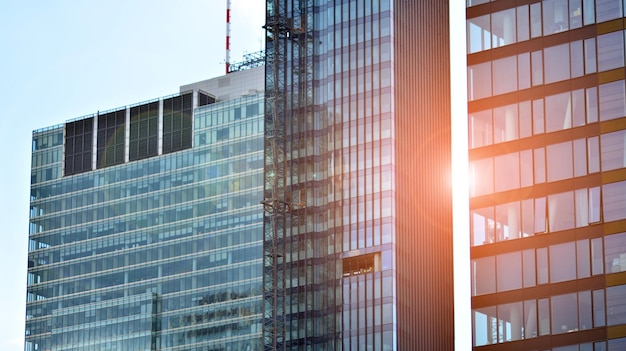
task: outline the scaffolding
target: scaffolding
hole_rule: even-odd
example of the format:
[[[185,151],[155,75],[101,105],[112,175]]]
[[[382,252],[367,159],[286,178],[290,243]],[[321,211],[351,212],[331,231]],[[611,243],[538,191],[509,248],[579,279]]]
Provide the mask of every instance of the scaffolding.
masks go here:
[[[293,180],[292,174],[297,174],[299,159],[289,148],[298,143],[301,133],[299,123],[307,120],[313,105],[312,92],[312,58],[313,54],[312,37],[312,0],[296,2],[285,0],[267,0],[266,5],[266,77],[264,134],[265,152],[264,185],[264,239],[263,243],[264,263],[263,288],[263,327],[264,349],[268,351],[285,350],[290,347],[290,327],[292,323],[298,324],[297,316],[292,315],[291,306],[298,306],[298,294],[287,294],[292,287],[288,282],[298,270],[287,256],[287,249],[294,240],[291,233],[297,233],[301,214],[304,209],[303,190],[306,185]]]
[[[257,51],[259,52],[248,53],[243,55],[243,59],[240,61],[228,64],[228,69],[227,73],[237,72],[265,65],[265,51]]]

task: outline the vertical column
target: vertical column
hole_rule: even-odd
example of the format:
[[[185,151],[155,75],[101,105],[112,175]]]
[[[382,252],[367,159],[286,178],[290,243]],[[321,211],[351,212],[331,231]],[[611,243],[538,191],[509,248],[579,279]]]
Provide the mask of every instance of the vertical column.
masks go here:
[[[162,155],[163,151],[163,99],[159,99],[159,103],[158,122],[158,149],[157,153],[158,155]]]
[[[125,163],[129,162],[129,149],[130,141],[129,143],[130,135],[130,108],[126,106],[125,113],[125,131],[124,152],[124,161]]]
[[[96,113],[96,114],[93,120],[93,125],[92,146],[92,170],[96,170],[97,166],[97,145],[98,125],[98,121],[99,113]]]

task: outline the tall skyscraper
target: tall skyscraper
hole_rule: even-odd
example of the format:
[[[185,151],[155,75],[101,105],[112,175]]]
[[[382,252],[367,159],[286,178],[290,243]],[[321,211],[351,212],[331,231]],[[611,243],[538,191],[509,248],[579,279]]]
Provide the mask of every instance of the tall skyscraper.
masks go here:
[[[575,351],[626,350],[626,97],[624,61],[624,3],[620,0],[472,1],[467,2],[467,43],[470,170],[473,177],[471,193],[471,254],[473,345],[475,350],[542,350]]]
[[[414,1],[386,0],[268,0],[267,5],[266,77],[264,235],[264,341],[266,350],[409,350],[413,349],[452,350],[454,341],[452,232],[450,73],[448,2],[439,0]]]
[[[263,68],[256,68],[182,87],[179,94],[91,115],[33,132],[33,143],[25,350],[259,350],[262,346],[262,212],[263,156]]]

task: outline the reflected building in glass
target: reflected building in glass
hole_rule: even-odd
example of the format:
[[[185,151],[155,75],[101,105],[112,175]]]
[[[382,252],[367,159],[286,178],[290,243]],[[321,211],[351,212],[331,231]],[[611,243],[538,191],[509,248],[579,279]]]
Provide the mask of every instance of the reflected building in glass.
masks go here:
[[[626,349],[626,117],[624,3],[620,0],[472,1],[467,2],[467,48],[470,175],[474,178],[471,188],[471,260],[473,345],[475,350],[504,350],[613,351]]]
[[[266,161],[272,168],[266,168],[266,203],[288,204],[288,210],[275,216],[275,207],[266,206],[265,219],[265,350],[452,350],[454,346],[452,235],[450,76],[448,1],[438,0],[267,0],[266,22]]]
[[[33,131],[33,141],[25,350],[257,350],[261,347],[262,255],[263,117],[263,71],[261,67],[182,87],[179,94],[79,118],[60,125]]]

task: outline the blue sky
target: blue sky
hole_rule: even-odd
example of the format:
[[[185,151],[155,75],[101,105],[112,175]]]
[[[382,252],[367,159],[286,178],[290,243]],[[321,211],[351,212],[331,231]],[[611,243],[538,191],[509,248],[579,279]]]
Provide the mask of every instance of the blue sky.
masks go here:
[[[0,222],[2,226],[0,230],[0,351],[23,350],[31,140],[32,130],[62,123],[69,119],[176,93],[180,85],[218,76],[224,74],[226,18],[225,14],[226,0],[192,0],[170,1],[163,0],[51,1],[0,1],[0,123]],[[244,53],[260,51],[263,38],[264,0],[232,0],[231,35],[231,61],[237,61]]]

